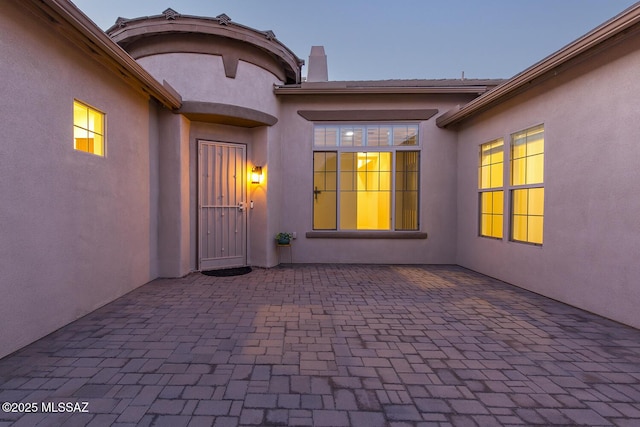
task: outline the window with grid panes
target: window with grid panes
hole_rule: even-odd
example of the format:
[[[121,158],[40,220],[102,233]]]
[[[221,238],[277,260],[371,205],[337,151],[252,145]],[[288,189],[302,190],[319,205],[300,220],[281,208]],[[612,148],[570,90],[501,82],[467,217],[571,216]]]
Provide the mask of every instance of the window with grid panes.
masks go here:
[[[511,135],[510,163],[511,205],[511,216],[510,239],[514,241],[543,245],[544,213],[544,125],[534,127]]]
[[[73,142],[75,150],[87,152],[96,155],[101,156],[105,156],[105,142],[104,121],[105,114],[79,101],[74,100],[74,122],[73,130],[74,138]]]
[[[502,239],[503,235],[503,221],[504,199],[503,179],[504,169],[504,144],[502,139],[480,145],[478,184],[479,192],[479,235],[482,236]]]
[[[335,125],[316,125],[314,129],[313,230],[395,230],[419,230],[419,162],[418,124],[339,124]]]

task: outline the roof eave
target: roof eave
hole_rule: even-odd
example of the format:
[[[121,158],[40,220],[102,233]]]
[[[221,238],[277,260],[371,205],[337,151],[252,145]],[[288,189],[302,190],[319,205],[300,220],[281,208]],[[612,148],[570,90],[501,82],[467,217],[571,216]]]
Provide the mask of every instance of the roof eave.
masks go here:
[[[58,26],[59,33],[101,63],[109,68],[125,82],[141,92],[158,100],[161,104],[170,109],[178,109],[181,105],[181,99],[172,91],[168,89],[155,79],[121,48],[114,42],[92,21],[74,5],[66,0],[32,0],[22,3],[39,16],[47,20],[51,24]],[[72,31],[64,28],[62,21],[66,22]]]
[[[306,88],[297,86],[293,87],[289,86],[274,86],[274,93],[277,95],[351,95],[355,94],[362,95],[389,94],[481,94],[486,93],[490,88],[486,86],[462,86],[440,87],[359,87],[337,88]]]
[[[518,74],[506,82],[463,106],[441,115],[436,121],[437,125],[442,128],[457,124],[481,111],[483,111],[520,90],[533,81],[552,71],[558,67],[583,54],[640,22],[640,2],[639,2],[580,38]]]

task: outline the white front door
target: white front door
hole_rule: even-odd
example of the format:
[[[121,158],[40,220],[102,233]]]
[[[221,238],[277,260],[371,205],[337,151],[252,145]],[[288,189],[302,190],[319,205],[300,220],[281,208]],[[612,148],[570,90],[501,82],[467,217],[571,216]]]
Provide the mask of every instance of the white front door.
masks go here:
[[[246,231],[247,227],[246,196],[246,145],[205,141],[199,141],[199,154],[198,158],[199,176],[198,218],[199,224],[199,270],[205,270],[246,266]]]

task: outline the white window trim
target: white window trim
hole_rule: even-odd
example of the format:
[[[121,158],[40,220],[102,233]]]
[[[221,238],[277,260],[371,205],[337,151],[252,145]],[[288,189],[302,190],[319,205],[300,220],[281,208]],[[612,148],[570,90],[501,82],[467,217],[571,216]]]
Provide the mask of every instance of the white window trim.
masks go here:
[[[107,158],[107,114],[103,110],[99,109],[88,103],[77,98],[74,98],[72,106],[76,103],[83,105],[89,109],[101,114],[102,119],[102,123],[103,133],[101,134],[103,142],[102,145],[102,150],[103,154],[97,154],[89,152],[84,150],[80,150],[74,147],[72,151],[79,153],[83,153],[87,155],[91,156],[95,158]],[[73,129],[76,128],[75,119],[75,114],[72,110],[72,140],[73,138]],[[97,132],[85,129],[92,132],[97,133]]]
[[[326,237],[330,233],[337,237],[351,238],[361,234],[363,238],[375,238],[376,234],[382,238],[391,238],[390,233],[412,234],[414,238],[427,238],[426,233],[420,233],[421,223],[420,219],[421,205],[421,193],[420,180],[423,165],[419,164],[418,175],[418,186],[417,195],[418,199],[417,230],[395,230],[396,208],[395,210],[396,198],[396,152],[400,151],[411,152],[417,152],[420,164],[422,157],[422,151],[419,122],[388,123],[384,122],[358,123],[328,123],[314,124],[313,131],[313,149],[311,155],[313,164],[313,154],[317,152],[335,152],[337,156],[336,193],[336,228],[332,230],[328,229],[312,229],[308,237]],[[385,230],[360,230],[348,229],[344,230],[340,228],[340,179],[339,166],[341,153],[356,153],[358,152],[388,152],[392,154],[391,163],[393,167],[391,174],[390,228]],[[367,126],[398,128],[410,126],[416,128],[416,145],[388,145],[372,146],[366,145],[350,146],[341,146],[342,128],[363,128],[363,144],[366,144]],[[315,132],[316,128],[337,128],[337,145],[315,145]],[[393,130],[389,140],[393,143]]]

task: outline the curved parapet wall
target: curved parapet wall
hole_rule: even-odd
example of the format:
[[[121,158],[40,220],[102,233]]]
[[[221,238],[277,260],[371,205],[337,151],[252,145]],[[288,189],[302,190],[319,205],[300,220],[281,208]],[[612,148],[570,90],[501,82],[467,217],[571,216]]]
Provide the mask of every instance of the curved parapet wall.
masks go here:
[[[228,16],[223,14],[213,18],[182,15],[168,8],[162,15],[130,19],[119,18],[114,26],[107,30],[107,34],[134,58],[159,81],[165,81],[179,93],[183,100],[190,105],[188,113],[194,118],[221,123],[229,122],[250,127],[270,123],[271,118],[257,117],[262,113],[272,117],[277,115],[277,100],[273,92],[274,85],[299,83],[301,79],[301,68],[304,62],[274,37],[273,31],[260,31],[232,22]],[[227,114],[237,110],[242,112],[237,120]],[[195,111],[193,107],[207,105],[206,111]],[[212,114],[211,105],[216,107]]]
[[[160,15],[131,19],[119,18],[115,24],[106,31],[108,35],[136,59],[149,55],[180,52],[213,54],[222,56],[228,78],[233,76],[239,59],[264,68],[272,72],[286,84],[301,83],[301,68],[304,62],[276,38],[273,31],[261,31],[235,23],[227,15],[222,14],[214,18],[182,15],[168,8]]]

